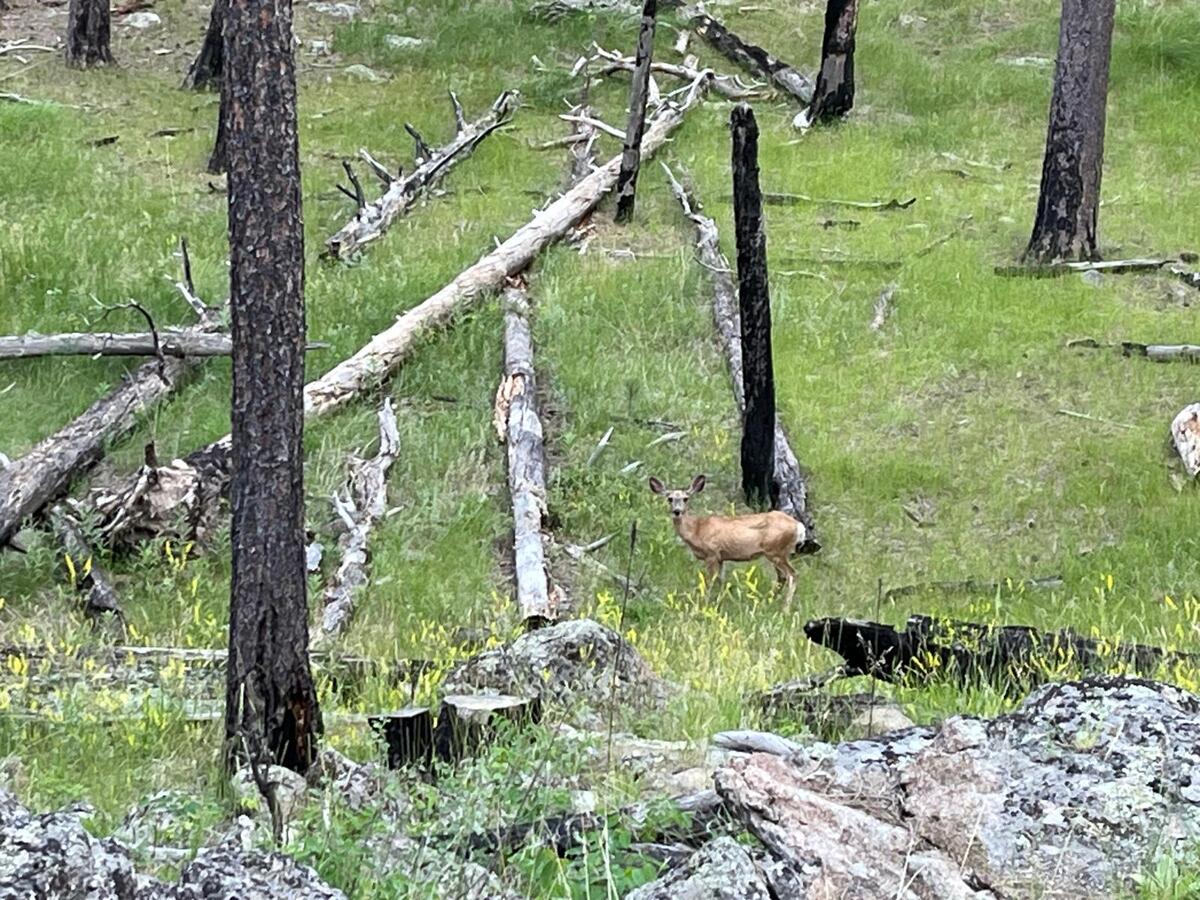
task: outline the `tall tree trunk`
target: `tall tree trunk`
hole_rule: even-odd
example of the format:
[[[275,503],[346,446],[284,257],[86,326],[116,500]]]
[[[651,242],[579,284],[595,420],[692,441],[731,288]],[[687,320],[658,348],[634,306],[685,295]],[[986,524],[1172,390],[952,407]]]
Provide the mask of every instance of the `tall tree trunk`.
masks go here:
[[[807,118],[810,123],[830,120],[843,116],[853,107],[854,93],[854,60],[856,21],[858,0],[828,0],[826,7],[821,66]]]
[[[220,84],[220,99],[217,120],[217,129],[213,149],[207,164],[207,171],[211,174],[218,174],[226,171],[228,155],[227,144],[227,123],[230,105],[230,86],[228,77],[222,77]]]
[[[776,416],[771,341],[771,329],[766,250],[766,239],[758,174],[757,150],[758,130],[752,109],[744,102],[735,107],[731,115],[733,188],[737,253],[738,288],[745,408],[741,446],[741,462],[744,492],[748,505],[775,508],[777,488],[773,480]]]
[[[225,32],[225,88],[228,98],[228,180],[233,356],[232,459],[232,588],[225,724],[227,765],[245,757],[304,771],[314,759],[321,723],[309,664],[302,453],[305,319],[303,297],[304,265],[291,0],[231,0]]]
[[[645,130],[645,114],[651,66],[657,7],[657,0],[645,0],[643,9],[630,95],[629,116],[620,170],[616,186],[617,204],[615,219],[619,224],[631,221],[634,211],[636,187],[641,155],[640,150],[642,138]]]
[[[1033,231],[1025,255],[1026,261],[1041,263],[1097,258],[1097,220],[1100,194],[1109,71],[1115,0],[1063,0],[1060,24],[1059,45],[1039,199]]]
[[[223,63],[223,26],[227,16],[228,0],[213,0],[209,21],[204,40],[198,55],[191,65],[183,83],[183,88],[198,90],[219,87],[221,82]]]
[[[108,0],[70,0],[65,52],[66,65],[75,68],[84,68],[115,63],[110,47],[110,14]]]

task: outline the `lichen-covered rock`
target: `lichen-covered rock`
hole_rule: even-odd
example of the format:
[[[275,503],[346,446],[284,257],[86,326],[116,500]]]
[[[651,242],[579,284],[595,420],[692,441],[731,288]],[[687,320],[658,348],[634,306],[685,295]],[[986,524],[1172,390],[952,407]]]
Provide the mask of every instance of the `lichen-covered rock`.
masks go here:
[[[954,716],[935,728],[914,728],[884,736],[837,745],[817,744],[784,758],[759,754],[734,760],[716,773],[717,790],[777,859],[792,864],[794,897],[840,896],[867,898],[981,897],[1107,897],[1128,890],[1157,852],[1183,852],[1200,842],[1200,699],[1171,686],[1133,679],[1099,677],[1040,688],[1012,713],[989,720]]]
[[[394,783],[387,770],[375,763],[357,763],[333,748],[323,747],[305,777],[310,787],[329,790],[341,798],[347,807],[354,811],[361,811],[370,807],[378,807],[384,817],[397,818],[404,810],[407,801],[396,792],[388,790]]]
[[[617,699],[624,704],[658,705],[670,694],[671,686],[656,675],[637,651],[614,631],[588,619],[575,619],[526,633],[508,645],[484,652],[463,663],[450,674],[444,689],[449,693],[483,689],[521,696],[535,696],[569,705],[579,702],[595,707],[603,706],[609,701],[615,666]]]
[[[204,851],[182,871],[181,885],[196,889],[199,900],[279,900],[346,900],[345,894],[323,882],[311,868],[297,863],[289,857],[279,853],[255,851],[246,852],[222,847]]]
[[[712,841],[696,852],[683,864],[669,871],[657,880],[634,890],[626,895],[626,900],[770,900],[771,896],[766,883],[746,849],[727,836]]]

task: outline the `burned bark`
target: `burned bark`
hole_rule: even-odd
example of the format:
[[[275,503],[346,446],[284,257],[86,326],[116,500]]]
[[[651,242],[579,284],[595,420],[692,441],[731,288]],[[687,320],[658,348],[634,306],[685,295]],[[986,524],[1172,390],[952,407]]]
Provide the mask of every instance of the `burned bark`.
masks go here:
[[[700,213],[700,204],[684,187],[664,164],[672,189],[686,216],[696,227],[697,258],[708,274],[713,290],[713,319],[729,366],[735,402],[740,417],[745,413],[740,318],[736,293],[728,261],[720,249],[716,221]],[[813,553],[820,549],[808,503],[806,481],[783,427],[776,419],[774,439],[775,449],[772,496],[777,498],[777,508],[802,521],[809,535],[800,552]]]
[[[362,249],[366,244],[381,237],[395,220],[406,213],[423,193],[443,178],[456,163],[467,158],[478,144],[508,121],[515,109],[517,97],[515,92],[503,91],[496,100],[489,111],[474,122],[466,123],[462,120],[460,105],[452,92],[451,99],[455,107],[456,133],[450,142],[437,150],[422,149],[424,141],[418,141],[418,166],[407,176],[393,179],[379,199],[358,209],[353,219],[326,241],[325,256],[346,259]]]
[[[766,78],[775,86],[805,105],[809,104],[813,96],[813,86],[811,80],[788,64],[774,57],[761,47],[747,42],[708,15],[698,14],[691,21],[696,31],[726,58],[751,72]]]
[[[373,729],[383,736],[388,748],[387,763],[389,768],[396,769],[412,766],[428,769],[432,762],[434,742],[433,737],[433,717],[428,707],[408,707],[392,713],[370,717],[369,723]]]
[[[776,415],[771,340],[771,323],[767,266],[765,225],[758,176],[757,147],[758,129],[752,110],[747,104],[739,104],[731,115],[733,181],[741,345],[745,407],[741,445],[742,483],[746,501],[752,507],[774,507],[778,500],[774,479],[775,425]]]
[[[70,0],[65,45],[65,61],[68,66],[74,68],[88,68],[94,66],[113,64],[115,60],[110,49],[110,13],[108,0]]]
[[[643,8],[629,102],[629,117],[621,163],[616,185],[617,204],[615,222],[626,223],[632,220],[635,205],[636,186],[641,158],[640,146],[645,127],[647,97],[651,75],[650,70],[652,59],[657,10],[657,0],[645,0]]]
[[[63,555],[62,562],[69,583],[84,599],[84,610],[87,617],[94,620],[105,612],[110,612],[124,620],[117,593],[107,573],[103,570],[71,510],[65,505],[56,505],[50,512],[49,517]]]
[[[1033,231],[1023,259],[1027,262],[1050,263],[1065,260],[1097,259],[1097,222],[1100,196],[1112,32],[1116,0],[1062,0],[1058,52],[1038,203]]]
[[[499,694],[479,694],[475,695],[448,695],[443,697],[433,735],[433,751],[442,761],[459,761],[465,756],[475,754],[485,744],[494,739],[502,722],[517,726],[540,723],[542,711],[540,699]]]
[[[227,12],[229,0],[213,0],[209,21],[200,51],[187,72],[182,87],[186,89],[199,90],[221,87],[224,54],[223,37],[223,27]]]
[[[844,116],[853,106],[855,88],[854,77],[854,59],[857,10],[858,0],[827,0],[822,47],[822,61],[811,103],[806,113],[805,124],[825,122]]]
[[[339,540],[341,562],[332,583],[325,592],[321,628],[322,636],[332,636],[341,632],[352,615],[357,596],[368,583],[369,541],[372,527],[387,512],[387,472],[399,454],[399,436],[396,419],[390,400],[386,400],[379,413],[380,446],[377,455],[368,461],[355,458],[351,463],[351,471],[346,498],[334,495],[334,506],[346,531]]]
[[[231,90],[228,78],[223,77],[220,84],[220,98],[217,119],[217,128],[214,140],[214,144],[206,166],[207,173],[218,174],[225,172],[227,168],[228,119],[231,100],[229,96]]]
[[[315,758],[321,722],[309,663],[302,452],[305,324],[303,240],[291,0],[235,0],[229,7],[225,36],[229,187],[230,288],[233,338],[232,471],[232,580],[225,722],[225,763],[232,771],[246,758],[254,765],[279,764],[303,773]]]

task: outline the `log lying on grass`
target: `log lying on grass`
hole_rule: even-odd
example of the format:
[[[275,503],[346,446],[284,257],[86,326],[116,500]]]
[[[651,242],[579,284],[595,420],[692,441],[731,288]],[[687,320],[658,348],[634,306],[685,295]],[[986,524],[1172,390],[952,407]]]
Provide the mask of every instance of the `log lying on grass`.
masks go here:
[[[407,359],[422,336],[502,288],[506,279],[523,271],[545,248],[560,239],[588,215],[614,187],[620,160],[618,155],[536,214],[533,219],[423,302],[397,317],[396,323],[373,338],[355,354],[305,386],[305,417],[317,417],[340,408],[387,378]],[[148,493],[157,474],[143,468],[129,484],[104,494],[102,531],[113,541],[128,541],[133,534],[153,534],[171,520],[165,514],[170,504]],[[230,439],[228,435],[168,467],[181,477],[185,494],[195,498],[217,498],[228,490]],[[643,138],[642,153],[648,159],[661,147],[702,95],[711,75],[704,73],[678,103],[667,101],[656,111]],[[191,504],[189,515],[207,521],[208,513]],[[137,513],[147,509],[156,513],[151,519]],[[196,461],[204,462],[207,471],[198,470]]]
[[[523,622],[531,629],[557,620],[556,592],[551,588],[542,533],[542,524],[546,509],[546,467],[542,425],[538,410],[532,336],[528,319],[529,305],[527,294],[522,287],[512,285],[504,290],[504,372],[496,397],[497,429],[507,445],[508,481],[511,500],[514,532],[514,564],[517,598]]]
[[[1200,403],[1194,403],[1184,408],[1174,419],[1171,426],[1172,441],[1189,477],[1194,478],[1200,475]]]
[[[713,73],[709,88],[716,94],[732,101],[748,100],[762,96],[763,90],[757,86],[744,84],[734,76]],[[620,71],[634,72],[636,67],[636,58],[624,56],[616,51],[608,51],[594,44],[594,55],[587,60],[604,63],[597,74],[604,76]],[[682,64],[655,61],[651,62],[650,71],[671,76],[690,83],[700,76],[702,71],[689,64],[689,59]]]
[[[203,357],[231,356],[232,340],[228,334],[181,329],[170,329],[156,332],[138,333],[65,333],[45,335],[35,333],[13,336],[0,336],[0,359],[21,359],[57,355]],[[307,350],[320,349],[329,345],[318,342],[308,342]]]
[[[1010,277],[1030,277],[1037,278],[1056,277],[1073,273],[1098,272],[1104,274],[1153,273],[1178,260],[1171,258],[1132,258],[1123,260],[1062,262],[1043,265],[1008,265],[996,266],[994,270],[995,274]]]
[[[56,504],[49,513],[50,521],[61,548],[63,566],[69,581],[85,602],[85,615],[94,621],[104,612],[110,612],[124,620],[117,593],[109,577],[100,566],[79,525],[72,512],[66,504]]]
[[[989,683],[1005,691],[1020,691],[1062,676],[1063,671],[1106,672],[1114,669],[1129,670],[1146,677],[1154,676],[1163,665],[1185,662],[1194,665],[1200,661],[1200,654],[1169,653],[1157,647],[1087,638],[1067,628],[1049,632],[1018,625],[991,625],[915,615],[908,618],[904,632],[880,623],[834,618],[816,619],[805,624],[807,638],[838,653],[846,662],[846,675],[872,675],[890,682],[924,682],[947,679],[963,684]]]
[[[417,137],[420,162],[410,175],[392,179],[379,199],[358,209],[353,219],[327,240],[325,256],[345,259],[357,252],[366,244],[380,237],[396,219],[409,210],[423,192],[443,177],[458,161],[467,157],[480,142],[506,122],[516,107],[516,92],[505,91],[496,100],[487,114],[472,123],[465,123],[457,100],[451,92],[456,115],[456,135],[448,144],[436,151],[422,150],[424,142]],[[380,167],[372,166],[380,175]]]
[[[368,582],[368,546],[372,527],[387,511],[387,473],[399,453],[399,436],[395,414],[389,398],[379,411],[380,446],[376,457],[366,461],[356,458],[351,460],[348,490],[344,499],[335,494],[333,504],[346,530],[339,540],[341,561],[332,582],[324,593],[324,607],[320,627],[322,637],[338,635],[348,622],[358,595]]]
[[[1156,362],[1184,361],[1193,362],[1200,362],[1200,345],[1188,344],[1148,344],[1130,341],[1121,341],[1114,344],[1100,342],[1090,338],[1071,340],[1065,345],[1069,348],[1104,349],[1118,346],[1124,356],[1137,356],[1144,357]]]
[[[788,64],[781,61],[759,46],[747,42],[710,16],[702,13],[693,17],[691,22],[698,34],[729,60],[756,74],[766,78],[774,85],[806,106],[812,101],[814,87],[812,80]]]
[[[804,204],[842,206],[856,209],[886,211],[907,209],[916,203],[916,196],[904,200],[896,198],[885,201],[861,201],[833,198],[819,198],[804,194],[780,192],[763,192],[763,202],[767,205],[795,205]]]
[[[729,263],[720,250],[716,222],[701,213],[699,204],[664,163],[663,168],[685,215],[695,226],[697,257],[702,266],[708,271],[713,291],[713,317],[730,370],[735,401],[739,414],[744,414],[745,402],[742,381],[741,329],[737,293],[733,282]],[[808,505],[806,483],[784,429],[777,421],[775,429],[774,479],[778,495],[778,508],[799,519],[806,525],[809,535],[801,551],[810,553],[820,550]]]

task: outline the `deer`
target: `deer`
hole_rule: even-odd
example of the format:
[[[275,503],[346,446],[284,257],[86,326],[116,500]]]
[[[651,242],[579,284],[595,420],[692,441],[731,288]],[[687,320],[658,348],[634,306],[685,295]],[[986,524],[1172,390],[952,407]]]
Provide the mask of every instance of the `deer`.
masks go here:
[[[707,479],[699,473],[686,490],[668,490],[657,477],[649,477],[650,491],[667,499],[675,532],[696,558],[705,564],[710,586],[720,580],[725,562],[747,562],[764,556],[776,570],[777,584],[786,582],[785,605],[791,602],[795,589],[795,572],[789,561],[790,556],[800,551],[809,536],[805,525],[786,513],[779,511],[733,516],[694,516],[687,512],[689,499],[703,490]]]

